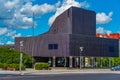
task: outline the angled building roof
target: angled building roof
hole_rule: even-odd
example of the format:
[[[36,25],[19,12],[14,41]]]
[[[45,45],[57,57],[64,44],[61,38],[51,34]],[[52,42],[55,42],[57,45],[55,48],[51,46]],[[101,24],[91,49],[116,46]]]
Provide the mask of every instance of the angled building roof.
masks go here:
[[[62,13],[62,14],[57,17],[51,27],[49,31],[48,30],[48,34],[79,34],[90,35],[95,36],[96,34],[96,15],[94,14],[97,14],[93,11],[87,10],[80,8],[74,7],[72,7],[70,8]],[[90,29],[92,30],[89,30]]]

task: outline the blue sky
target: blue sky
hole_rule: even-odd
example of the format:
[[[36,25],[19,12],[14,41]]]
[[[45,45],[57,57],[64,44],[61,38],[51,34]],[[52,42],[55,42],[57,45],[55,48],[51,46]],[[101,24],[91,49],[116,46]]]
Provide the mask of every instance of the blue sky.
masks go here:
[[[71,6],[74,6],[87,9],[90,10],[92,10],[96,12],[96,32],[99,33],[109,34],[110,33],[120,33],[120,8],[119,6],[120,0],[0,0],[0,44],[14,44],[14,38],[16,37],[20,37],[31,36],[32,34],[32,27],[33,21],[32,19],[33,15],[32,15],[34,11],[35,17],[34,21],[35,25],[35,35],[38,35],[48,31],[53,22],[55,18]]]

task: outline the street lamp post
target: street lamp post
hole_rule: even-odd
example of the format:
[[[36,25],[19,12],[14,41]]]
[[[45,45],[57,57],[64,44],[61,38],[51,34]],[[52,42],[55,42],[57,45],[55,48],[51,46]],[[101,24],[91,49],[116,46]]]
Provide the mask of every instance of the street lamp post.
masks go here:
[[[21,49],[22,51],[23,43],[25,41],[20,41],[20,64],[19,69],[21,76],[22,74],[22,57],[23,55]]]
[[[35,62],[33,60],[34,56],[34,45],[35,47],[34,42],[34,37],[35,39],[34,35],[34,31],[35,23],[34,24],[35,13],[33,11],[33,18],[31,19],[33,19],[32,32],[32,69],[34,67],[33,63]]]
[[[81,64],[82,66],[81,61],[82,63],[81,59],[81,55],[83,51],[84,46],[83,48],[81,45],[80,50],[80,70],[81,68]]]

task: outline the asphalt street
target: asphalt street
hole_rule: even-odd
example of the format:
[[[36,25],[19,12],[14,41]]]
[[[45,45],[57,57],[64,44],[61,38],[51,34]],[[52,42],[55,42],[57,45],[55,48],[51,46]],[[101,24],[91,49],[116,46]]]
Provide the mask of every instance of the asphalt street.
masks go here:
[[[19,71],[7,71],[1,70],[0,73],[0,80],[120,80],[120,71],[112,71],[109,69],[60,69],[44,70],[39,70],[29,69],[24,70],[26,71],[22,71],[23,75],[22,74],[21,76]]]
[[[84,74],[78,73],[76,74],[49,74],[39,75],[41,74],[37,75],[33,74],[21,75],[23,76],[17,75],[12,75],[8,74],[0,75],[0,80],[120,80],[120,74],[115,74],[107,73],[109,74],[105,73],[99,73],[101,74],[97,73],[87,74],[82,73]]]

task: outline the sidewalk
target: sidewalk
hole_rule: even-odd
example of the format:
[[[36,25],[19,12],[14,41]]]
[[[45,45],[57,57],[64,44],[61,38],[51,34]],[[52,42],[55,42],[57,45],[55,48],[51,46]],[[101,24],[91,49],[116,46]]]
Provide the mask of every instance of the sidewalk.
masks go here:
[[[110,69],[72,69],[62,68],[64,69],[59,69],[45,70],[37,70],[31,69],[27,69],[24,71],[22,71],[22,75],[27,75],[31,74],[38,75],[53,74],[73,74],[77,73],[82,74],[87,74],[91,73],[89,74],[100,73],[111,73],[120,74],[120,71],[110,71]],[[7,74],[18,75],[21,73],[18,71],[10,71],[4,70],[0,70],[0,74]]]

